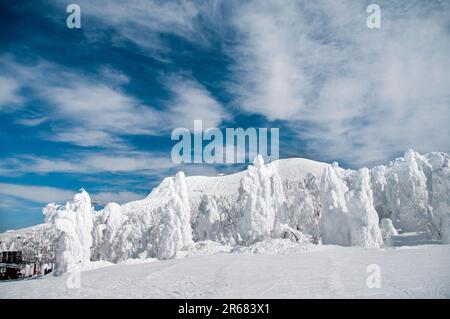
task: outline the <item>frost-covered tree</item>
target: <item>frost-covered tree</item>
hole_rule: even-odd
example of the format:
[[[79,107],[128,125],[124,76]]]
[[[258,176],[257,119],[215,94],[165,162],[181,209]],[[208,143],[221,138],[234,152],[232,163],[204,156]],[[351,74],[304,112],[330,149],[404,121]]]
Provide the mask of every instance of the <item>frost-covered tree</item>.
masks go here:
[[[388,198],[386,190],[387,182],[387,174],[388,170],[385,165],[380,165],[374,167],[370,172],[371,177],[371,181],[373,196],[374,206],[380,218],[392,218],[392,213],[391,208],[388,204]]]
[[[380,228],[383,240],[384,245],[388,247],[392,246],[393,244],[393,237],[399,234],[393,225],[392,220],[388,218],[383,218],[380,222]]]
[[[323,244],[335,244],[345,246],[360,246],[366,248],[377,248],[381,246],[382,241],[381,233],[378,225],[379,221],[377,213],[373,205],[373,197],[370,184],[370,177],[369,170],[365,168],[355,171],[343,171],[335,164],[325,167],[321,181],[321,186],[322,214],[320,224],[320,231],[322,238]]]
[[[127,248],[126,242],[123,246],[123,237],[119,235],[124,231],[123,225],[127,220],[127,216],[121,213],[121,206],[115,203],[108,203],[100,213],[101,215],[101,224],[97,226],[97,230],[101,235],[101,243],[99,249],[99,259],[114,262],[118,262],[126,251],[123,250]]]
[[[216,199],[212,196],[205,194],[202,198],[199,208],[195,225],[197,226],[195,228],[198,240],[210,240],[219,242],[223,242],[223,230],[221,218],[219,213],[217,204]]]
[[[431,230],[432,220],[432,209],[429,203],[428,184],[430,181],[426,178],[431,169],[427,163],[426,159],[411,149],[404,153],[404,158],[398,158],[388,170],[386,190],[388,201],[386,204],[392,213],[391,218],[396,226],[403,231],[426,231]]]
[[[46,221],[52,224],[61,232],[57,243],[55,255],[55,275],[76,270],[79,265],[90,261],[93,238],[92,234],[93,230],[93,214],[94,212],[89,195],[83,188],[79,193],[74,196],[73,201],[67,202],[65,206],[50,204],[44,208],[44,213],[46,217]]]
[[[427,158],[432,169],[431,188],[431,203],[433,210],[433,224],[435,232],[435,237],[440,238],[445,243],[450,243],[450,159],[447,154],[436,152],[427,154]]]
[[[394,225],[403,232],[407,231],[414,232],[427,232],[436,238],[445,240],[448,227],[450,200],[450,181],[448,163],[448,154],[436,152],[429,153],[423,156],[412,150],[408,150],[403,157],[397,159],[386,166],[382,165],[374,168],[371,172],[375,206],[380,218],[391,218]]]
[[[351,246],[351,235],[349,218],[345,195],[347,191],[347,187],[340,177],[339,169],[336,162],[332,165],[326,166],[321,178],[320,190],[320,194],[322,206],[322,211],[321,218],[319,223],[322,242],[324,244],[333,244],[345,246]]]
[[[379,228],[379,219],[373,203],[373,197],[370,182],[370,176],[368,168],[363,168],[350,174],[350,182],[352,186],[346,194],[347,208],[349,212],[351,233],[351,246],[361,246],[365,248],[379,248],[382,244],[382,239],[381,232]]]
[[[168,201],[163,206],[161,210],[162,215],[159,224],[153,229],[149,246],[152,255],[160,259],[168,259],[176,257],[179,251],[188,249],[193,245],[192,230],[190,219],[191,214],[184,172],[178,172],[175,178],[169,180],[167,187]]]
[[[319,184],[316,177],[309,172],[302,181],[285,181],[284,186],[287,208],[287,213],[290,227],[297,230],[306,235],[311,237],[314,243],[318,243],[319,239],[319,221],[321,209]]]
[[[239,193],[239,200],[242,204],[241,213],[241,217],[238,228],[240,236],[245,243],[249,244],[272,237],[280,237],[283,231],[287,226],[286,206],[284,194],[282,185],[275,166],[271,164],[265,166],[262,156],[258,155],[253,162],[253,165],[249,165],[246,176],[241,181]]]

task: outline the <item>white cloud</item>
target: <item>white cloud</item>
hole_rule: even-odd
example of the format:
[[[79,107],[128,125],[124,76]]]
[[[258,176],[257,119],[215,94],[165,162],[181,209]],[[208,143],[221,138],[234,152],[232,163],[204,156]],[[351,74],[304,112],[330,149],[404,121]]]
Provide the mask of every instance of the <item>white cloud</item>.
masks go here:
[[[308,52],[302,46],[303,37],[299,22],[302,17],[297,14],[298,10],[295,3],[289,1],[281,2],[246,2],[237,10],[234,22],[237,30],[242,38],[237,47],[231,51],[236,63],[232,69],[236,82],[230,86],[231,91],[237,96],[236,102],[245,112],[264,114],[269,120],[280,119],[286,120],[298,116],[300,111],[305,107],[305,96],[310,88],[304,70],[298,64]]]
[[[93,36],[106,25],[114,29],[121,37],[112,39],[122,45],[124,39],[134,42],[140,49],[158,57],[169,49],[159,36],[164,33],[170,33],[201,45],[208,42],[208,34],[219,36],[237,35],[220,43],[233,60],[231,84],[226,87],[234,96],[234,106],[249,114],[259,114],[288,126],[307,142],[306,149],[298,154],[331,159],[342,159],[354,165],[364,165],[387,160],[397,153],[411,147],[423,152],[434,150],[449,151],[449,91],[450,75],[448,15],[450,8],[449,2],[416,2],[410,5],[397,1],[381,3],[382,29],[367,29],[365,3],[347,0],[339,1],[226,1],[199,2],[183,1],[168,2],[135,0],[125,4],[111,1],[81,2],[82,11],[94,25],[99,20],[101,25],[84,31]],[[218,126],[226,117],[224,110],[207,89],[189,77],[171,77],[166,84],[174,99],[165,102],[166,109],[157,111],[121,90],[121,84],[129,82],[127,75],[108,67],[98,70],[102,81],[71,74],[70,70],[43,63],[39,68],[21,68],[20,77],[13,77],[20,84],[29,83],[55,106],[54,113],[48,114],[54,134],[48,138],[88,147],[95,146],[124,149],[127,145],[121,136],[129,134],[163,134],[177,126],[191,127],[193,119],[201,118],[211,126]],[[18,88],[6,89],[15,96]],[[44,89],[38,88],[38,83],[45,83]],[[228,32],[229,22],[235,32]],[[76,125],[66,125],[70,119]]]
[[[394,154],[411,147],[423,152],[435,150],[448,151],[450,147],[449,114],[450,96],[448,88],[450,81],[450,33],[448,29],[448,19],[449,3],[440,2],[409,6],[399,2],[381,4],[382,29],[368,29],[365,24],[367,15],[364,4],[352,1],[327,1],[301,2],[287,1],[253,1],[245,3],[236,13],[235,28],[242,39],[235,50],[229,51],[233,60],[234,83],[229,88],[237,97],[235,103],[246,112],[260,114],[272,120],[279,118],[308,142],[303,153],[330,159],[342,159],[354,165],[368,165],[391,159]]]
[[[50,202],[57,203],[64,203],[72,199],[77,190],[69,190],[45,186],[12,184],[8,183],[0,183],[0,195],[4,195],[27,200],[32,202],[45,204]],[[138,199],[142,199],[145,195],[132,192],[128,192],[96,192],[90,193],[91,199],[99,204],[104,205],[110,202],[115,202],[121,204]],[[11,198],[5,197],[6,203],[5,205],[0,205],[0,207],[9,208],[18,203]]]
[[[17,81],[13,79],[8,77],[0,76],[0,111],[4,111],[11,110],[22,104],[23,100],[20,96],[18,92],[20,85]]]
[[[178,166],[167,157],[160,154],[127,150],[122,152],[117,150],[113,153],[99,152],[80,152],[72,154],[66,154],[58,158],[50,158],[25,155],[14,158],[4,160],[0,165],[0,170],[5,175],[10,175],[28,173],[46,174],[51,173],[70,173],[85,174],[106,172],[115,173],[134,173],[144,174],[167,170]]]
[[[203,86],[191,79],[182,78],[177,76],[168,77],[167,85],[174,96],[167,107],[167,113],[171,129],[178,127],[183,127],[193,129],[194,120],[203,120],[203,128],[219,127],[223,120],[228,118],[226,113],[221,104],[217,102],[214,98]]]
[[[35,93],[39,98],[48,102],[51,107],[40,109],[41,114],[34,114],[32,118],[24,117],[17,120],[18,124],[29,126],[36,126],[41,124],[45,121],[51,125],[51,132],[42,135],[48,140],[71,143],[78,146],[123,149],[133,147],[126,143],[123,137],[131,135],[150,135],[167,136],[170,140],[170,131],[177,127],[192,127],[194,119],[203,119],[205,127],[217,127],[227,116],[221,104],[215,100],[209,91],[190,76],[176,75],[167,76],[160,87],[170,90],[171,97],[163,103],[164,107],[158,110],[154,107],[143,104],[135,97],[128,94],[120,89],[122,84],[126,83],[129,79],[124,74],[107,67],[100,69],[100,79],[92,78],[80,75],[65,67],[42,60],[34,66],[26,66],[17,64],[7,57],[2,57],[0,61],[9,66],[23,88]]]
[[[145,194],[145,195],[132,192],[128,192],[124,191],[125,192],[103,192],[95,193],[91,195],[92,200],[96,201],[102,205],[104,205],[108,203],[113,202],[121,204],[136,200],[142,199],[148,194]]]
[[[128,83],[129,83],[130,79],[129,78],[126,74],[119,70],[112,68],[108,66],[101,66],[99,70],[99,74],[109,83],[111,83],[117,85],[122,85]]]
[[[124,39],[137,44],[139,48],[147,54],[157,58],[161,58],[160,54],[169,50],[162,42],[160,38],[161,33],[173,34],[186,39],[204,42],[195,25],[196,19],[199,13],[199,8],[194,2],[182,0],[176,1],[132,0],[127,2],[102,0],[98,1],[91,1],[79,0],[78,3],[82,9],[83,15],[87,17],[91,22],[90,28],[86,28],[85,32],[89,39],[93,41],[97,41],[100,33],[104,30],[104,25],[114,29],[119,34],[113,40],[115,45],[125,45],[122,40]],[[96,24],[94,18],[102,24],[96,28]],[[55,5],[59,7],[60,3],[55,0]]]
[[[142,134],[149,135],[154,134],[157,130],[159,126],[159,120],[160,114],[152,108],[141,104],[135,99],[111,88],[105,85],[96,83],[91,83],[83,79],[83,82],[69,84],[63,87],[48,87],[43,89],[42,96],[54,105],[55,109],[52,115],[53,121],[63,120],[72,122],[77,127],[81,127],[88,130],[88,138],[100,139],[100,141],[105,141],[112,138],[111,134],[136,135]],[[75,138],[62,134],[56,137],[60,140],[66,136],[70,142],[79,141]]]
[[[145,192],[149,191],[147,182],[142,183],[142,177],[157,178],[161,179],[170,175],[174,175],[177,171],[183,171],[186,175],[190,176],[194,175],[213,176],[219,173],[233,173],[240,170],[239,165],[224,165],[219,168],[208,164],[177,164],[173,163],[169,155],[165,155],[158,153],[143,152],[126,150],[127,151],[116,151],[112,153],[96,152],[83,152],[68,154],[57,158],[39,157],[31,155],[23,155],[18,157],[5,159],[0,162],[0,173],[4,176],[20,176],[24,174],[31,173],[42,175],[54,173],[76,174],[80,176],[80,180],[85,182],[104,183],[104,178],[97,176],[93,176],[93,174],[110,173],[121,177],[118,179],[114,179],[114,185],[123,188],[143,189]],[[122,194],[125,199],[126,192]],[[84,185],[83,182],[80,187]]]
[[[66,67],[41,60],[33,66],[26,66],[15,62],[8,56],[1,56],[0,63],[7,66],[8,72],[16,78],[17,87],[22,88],[42,100],[47,102],[51,106],[44,106],[39,110],[40,114],[33,114],[33,118],[28,118],[27,115],[18,115],[17,123],[28,126],[35,126],[47,121],[52,129],[51,133],[44,135],[47,139],[57,141],[66,142],[85,147],[95,146],[113,148],[125,148],[125,143],[121,137],[128,135],[152,135],[160,133],[162,123],[160,112],[154,108],[143,104],[137,99],[120,90],[117,74],[105,76],[104,72],[109,68],[102,69],[100,78],[83,76]]]
[[[46,136],[48,140],[71,143],[72,144],[84,147],[91,147],[100,146],[104,147],[125,148],[127,147],[121,139],[113,136],[110,132],[101,131],[94,127],[90,130],[85,127],[77,127],[73,128],[56,128],[55,131]]]
[[[25,118],[20,118],[16,120],[16,124],[17,123],[21,125],[32,127],[41,125],[43,123],[49,119],[46,117],[27,117]]]
[[[74,196],[74,192],[57,188],[42,186],[23,185],[4,183],[0,183],[0,194],[22,198],[31,201],[40,203],[57,202],[63,202],[68,200]]]

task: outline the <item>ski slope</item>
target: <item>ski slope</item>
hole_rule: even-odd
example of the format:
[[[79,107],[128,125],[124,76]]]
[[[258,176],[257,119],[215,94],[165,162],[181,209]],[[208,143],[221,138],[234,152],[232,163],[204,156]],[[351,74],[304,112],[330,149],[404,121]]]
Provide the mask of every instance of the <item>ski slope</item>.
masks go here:
[[[99,264],[102,268],[87,270],[80,272],[79,288],[70,283],[73,275],[67,274],[57,277],[50,275],[27,280],[0,283],[0,298],[357,298],[450,298],[450,245],[430,245],[406,246],[374,250],[367,250],[356,247],[343,247],[328,245],[297,245],[287,240],[274,240],[267,243],[259,243],[258,248],[259,254],[252,253],[248,250],[238,253],[221,253],[210,255],[200,255],[163,261],[149,260],[134,264],[129,262],[122,264]],[[380,288],[369,288],[365,282],[370,274],[366,268],[373,263],[380,266]]]

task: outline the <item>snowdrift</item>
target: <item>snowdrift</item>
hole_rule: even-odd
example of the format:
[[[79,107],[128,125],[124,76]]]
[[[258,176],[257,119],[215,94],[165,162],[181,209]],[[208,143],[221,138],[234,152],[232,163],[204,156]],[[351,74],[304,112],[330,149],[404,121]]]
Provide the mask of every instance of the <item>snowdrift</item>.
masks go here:
[[[423,155],[408,149],[404,156],[386,165],[377,166],[372,169],[344,170],[336,163],[328,164],[302,159],[287,159],[265,164],[259,155],[246,171],[231,175],[211,177],[200,176],[186,177],[180,172],[174,177],[168,177],[144,199],[121,205],[110,203],[98,212],[93,210],[88,193],[82,189],[67,205],[48,204],[44,210],[47,223],[20,232],[21,236],[16,236],[16,232],[8,232],[0,235],[0,240],[10,248],[14,245],[18,248],[38,242],[45,242],[48,247],[44,253],[56,263],[56,274],[69,271],[90,261],[105,261],[116,263],[132,258],[147,258],[170,259],[182,256],[196,247],[198,242],[209,241],[231,247],[243,247],[260,244],[270,239],[283,238],[302,243],[317,243],[378,248],[390,245],[391,239],[399,231],[414,231],[427,233],[430,237],[450,243],[450,163],[448,154],[436,152]]]

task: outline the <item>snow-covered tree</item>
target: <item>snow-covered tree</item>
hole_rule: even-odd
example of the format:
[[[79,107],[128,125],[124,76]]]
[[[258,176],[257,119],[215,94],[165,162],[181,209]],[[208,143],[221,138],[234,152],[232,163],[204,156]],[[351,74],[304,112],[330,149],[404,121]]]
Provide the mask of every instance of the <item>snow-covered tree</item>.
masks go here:
[[[393,244],[393,237],[399,234],[398,233],[397,231],[394,227],[391,219],[387,218],[383,218],[380,222],[380,228],[383,240],[384,245],[388,247],[392,246]]]
[[[220,215],[218,209],[216,199],[212,196],[205,194],[202,198],[199,208],[195,225],[196,225],[195,229],[199,240],[210,240],[219,242],[223,242],[223,229]]]
[[[385,165],[375,166],[370,172],[371,176],[371,183],[373,195],[374,206],[377,211],[379,218],[392,218],[392,213],[391,208],[388,204],[388,198],[386,189],[387,183],[387,174],[388,170]]]
[[[435,231],[434,235],[445,243],[450,243],[450,158],[445,153],[434,152],[426,155],[432,169],[431,188],[431,203],[433,210],[433,224]]]
[[[47,205],[44,209],[45,219],[57,228],[61,232],[57,243],[55,255],[55,275],[76,270],[79,265],[90,261],[93,238],[92,234],[93,228],[93,214],[94,212],[89,195],[83,188],[79,193],[75,195],[72,202],[67,202],[65,206],[61,206],[53,204]]]
[[[240,202],[242,202],[241,217],[238,228],[240,236],[245,243],[249,244],[272,237],[281,237],[283,231],[287,226],[286,205],[282,185],[275,166],[270,164],[265,166],[262,156],[258,155],[253,162],[253,165],[249,165],[246,176],[241,180],[240,193]]]
[[[190,219],[191,214],[184,172],[178,172],[175,178],[169,180],[167,187],[167,193],[169,197],[168,202],[161,208],[161,219],[159,223],[152,232],[149,248],[152,254],[159,259],[168,259],[176,257],[179,251],[188,249],[193,245],[192,230]]]
[[[118,262],[126,251],[124,251],[124,246],[122,242],[121,232],[124,230],[123,226],[127,219],[126,215],[122,214],[121,210],[121,206],[115,203],[108,203],[100,213],[101,215],[101,224],[96,226],[102,240],[99,249],[99,259],[114,262]]]
[[[322,174],[320,188],[320,194],[322,206],[322,211],[321,218],[319,223],[320,227],[320,233],[323,244],[333,244],[345,246],[351,246],[351,237],[350,224],[345,196],[347,191],[347,187],[340,177],[339,169],[336,162],[332,165],[326,166]]]
[[[404,153],[404,158],[400,158],[396,160],[388,171],[386,189],[388,200],[386,204],[392,212],[392,219],[395,225],[403,231],[426,231],[431,230],[432,222],[432,209],[429,203],[428,184],[430,182],[427,178],[430,168],[425,158],[411,149]]]
[[[311,237],[314,243],[318,243],[319,239],[319,221],[321,209],[319,184],[316,177],[309,172],[302,181],[285,181],[284,186],[287,208],[287,213],[290,227],[297,230],[306,235]]]
[[[379,248],[382,244],[382,239],[381,232],[379,228],[379,219],[373,203],[373,197],[370,182],[370,176],[368,168],[363,168],[350,174],[352,188],[346,193],[347,208],[349,212],[351,231],[351,246],[361,246],[365,248]]]
[[[378,225],[379,221],[377,213],[373,205],[373,197],[370,184],[370,177],[369,170],[365,168],[355,171],[342,171],[336,163],[326,167],[322,175],[321,186],[322,214],[320,224],[320,231],[322,238],[323,244],[335,244],[345,246],[360,246],[366,248],[377,248],[381,246],[382,242],[381,232]]]

